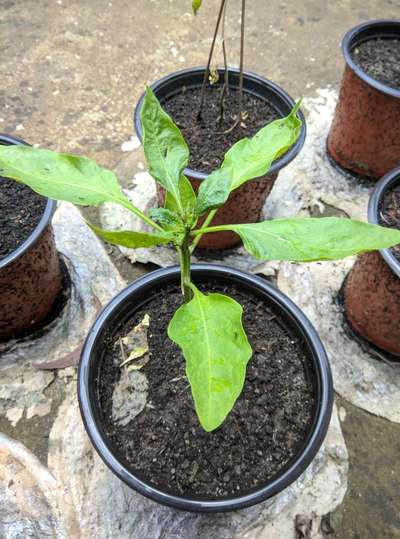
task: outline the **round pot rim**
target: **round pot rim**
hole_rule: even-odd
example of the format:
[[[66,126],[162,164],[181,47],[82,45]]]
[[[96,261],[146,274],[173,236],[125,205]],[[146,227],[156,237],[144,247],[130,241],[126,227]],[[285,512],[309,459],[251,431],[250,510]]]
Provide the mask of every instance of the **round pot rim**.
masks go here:
[[[400,89],[396,89],[373,78],[360,68],[353,60],[351,56],[351,51],[359,42],[360,34],[362,34],[366,31],[371,30],[376,32],[376,37],[378,37],[384,33],[385,28],[396,26],[399,28],[399,39],[400,37],[400,19],[375,19],[359,24],[348,31],[343,38],[342,43],[342,50],[346,63],[358,77],[362,79],[365,83],[386,94],[396,98],[400,98]],[[373,39],[375,35],[370,35],[367,39],[363,40]]]
[[[301,132],[299,137],[295,144],[282,156],[273,162],[267,174],[272,175],[277,173],[294,159],[300,152],[304,144],[306,137],[306,121],[303,113],[299,109],[298,114],[302,122]],[[288,94],[277,84],[251,71],[244,71],[244,80],[254,81],[267,87],[274,92],[289,106],[293,108],[296,104],[292,97]],[[163,77],[150,85],[150,87],[156,95],[159,89],[176,77],[184,77],[190,75],[196,75],[204,72],[206,67],[198,67],[188,68],[171,73]],[[142,143],[142,130],[140,118],[140,114],[145,95],[145,91],[139,99],[134,112],[134,125],[136,133]],[[186,167],[183,174],[200,181],[206,179],[209,174]],[[239,69],[230,67],[228,69],[230,73],[239,74]],[[224,68],[218,68],[219,74],[224,72]]]
[[[225,266],[206,264],[194,264],[192,270],[194,274],[208,272],[227,278],[233,277],[257,288],[267,295],[275,305],[286,313],[302,332],[314,357],[313,363],[318,381],[320,395],[316,407],[312,430],[306,437],[307,442],[293,459],[291,465],[274,479],[254,491],[244,495],[226,497],[220,500],[203,500],[170,494],[143,481],[121,464],[108,447],[102,434],[97,427],[94,410],[90,397],[90,367],[94,357],[92,350],[101,331],[109,318],[127,298],[144,286],[149,286],[161,279],[179,276],[180,267],[176,266],[157,270],[140,278],[132,283],[111,300],[99,315],[88,335],[84,344],[78,369],[78,395],[81,414],[88,434],[96,450],[105,463],[123,482],[143,495],[163,504],[182,510],[198,512],[221,512],[240,509],[253,505],[273,496],[284,489],[299,477],[310,464],[320,448],[329,427],[333,404],[333,385],[331,372],[326,352],[317,332],[303,312],[286,296],[272,285],[259,277]]]
[[[39,222],[35,228],[22,244],[20,245],[11,253],[4,258],[0,260],[0,270],[9,265],[26,253],[40,238],[44,230],[51,222],[52,218],[57,206],[57,202],[51,199],[47,199],[47,203],[43,214]],[[15,137],[0,133],[0,145],[29,145],[21,139]]]
[[[368,208],[368,221],[373,224],[379,225],[379,208],[385,194],[389,189],[400,183],[400,167],[398,167],[386,174],[376,185],[370,197]],[[390,249],[379,250],[382,256],[393,272],[400,278],[400,262],[394,255]]]

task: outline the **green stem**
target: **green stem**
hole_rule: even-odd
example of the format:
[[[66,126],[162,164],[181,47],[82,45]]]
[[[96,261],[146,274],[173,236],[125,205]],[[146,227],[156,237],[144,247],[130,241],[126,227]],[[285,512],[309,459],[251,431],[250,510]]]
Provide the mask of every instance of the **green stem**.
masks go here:
[[[192,299],[191,280],[191,265],[190,261],[191,255],[189,247],[188,236],[181,246],[177,248],[179,255],[179,260],[181,272],[181,287],[184,298],[185,303],[187,303]]]
[[[224,231],[228,230],[232,230],[232,226],[226,225],[221,225],[219,226],[207,227],[191,231],[191,235],[192,235],[196,236],[196,238],[205,233],[210,233]]]
[[[120,202],[121,205],[129,210],[135,214],[141,219],[153,228],[159,231],[163,231],[162,227],[156,223],[152,220],[150,218],[137,208],[128,201],[127,202],[123,201],[125,202]]]
[[[198,244],[200,240],[202,235],[205,231],[213,219],[218,210],[219,209],[215,209],[210,211],[207,217],[201,227],[201,228],[191,232],[192,235],[196,234],[196,236],[192,243],[190,247],[190,253],[193,253],[194,250]]]

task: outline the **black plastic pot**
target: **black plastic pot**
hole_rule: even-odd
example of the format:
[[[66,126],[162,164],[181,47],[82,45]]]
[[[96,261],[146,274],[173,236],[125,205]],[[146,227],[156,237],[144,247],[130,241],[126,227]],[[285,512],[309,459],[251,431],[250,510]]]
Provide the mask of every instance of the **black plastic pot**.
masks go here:
[[[306,135],[306,127],[305,118],[300,110],[299,115],[302,121],[302,127],[301,134],[295,145],[290,148],[288,152],[274,162],[266,176],[248,182],[232,193],[226,204],[218,212],[213,221],[214,225],[258,222],[266,199],[271,190],[280,170],[293,160],[300,151],[304,143]],[[244,91],[268,102],[278,113],[282,117],[287,116],[295,105],[294,101],[282,88],[270,81],[258,75],[247,72],[244,75]],[[166,76],[150,86],[161,103],[182,92],[183,87],[188,89],[202,86],[205,69],[204,67],[183,70]],[[234,232],[220,232],[210,235],[204,235],[198,246],[209,249],[219,249],[231,247],[241,241]],[[201,182],[206,178],[208,174],[188,168],[184,172],[192,183],[193,187],[197,192]],[[134,123],[137,135],[142,141],[142,129],[140,115],[144,99],[144,93],[139,100],[134,113]],[[239,88],[239,71],[231,68],[229,72],[230,87]],[[219,81],[216,86],[223,85],[223,69],[219,69]],[[159,188],[159,202],[163,203],[163,193]]]
[[[314,386],[316,401],[313,423],[309,433],[297,453],[278,474],[267,483],[248,494],[222,498],[218,500],[208,500],[203,498],[187,497],[162,490],[140,479],[124,460],[120,457],[104,431],[101,411],[98,400],[97,382],[103,359],[104,349],[103,340],[113,334],[117,327],[127,319],[162,288],[172,284],[179,284],[180,276],[178,267],[158,270],[147,275],[134,282],[116,296],[104,309],[94,324],[85,342],[79,367],[78,380],[78,392],[81,412],[86,429],[96,450],[104,461],[115,474],[133,489],[157,502],[183,510],[201,512],[221,512],[244,508],[258,503],[277,494],[296,480],[312,461],[324,440],[329,424],[332,410],[333,392],[331,373],[325,350],[315,330],[302,311],[281,292],[261,278],[228,267],[205,264],[193,266],[192,275],[194,282],[207,282],[211,279],[223,282],[233,282],[252,293],[257,295],[284,318],[288,325],[303,341],[310,358],[311,376]]]
[[[48,199],[44,212],[40,221],[29,237],[14,251],[0,261],[0,342],[26,334],[35,329],[45,320],[51,311],[62,288],[62,275],[58,253],[56,249],[51,223],[52,217],[56,208],[56,202]],[[0,134],[0,145],[11,145],[28,144],[20,139],[6,135]]]
[[[347,277],[344,292],[345,308],[348,321],[355,332],[382,349],[400,358],[400,262],[394,255],[391,249],[385,249],[378,252],[367,253],[360,256]],[[381,207],[386,193],[400,184],[400,167],[389,173],[378,182],[370,198],[368,210],[368,221],[373,224],[380,224]]]

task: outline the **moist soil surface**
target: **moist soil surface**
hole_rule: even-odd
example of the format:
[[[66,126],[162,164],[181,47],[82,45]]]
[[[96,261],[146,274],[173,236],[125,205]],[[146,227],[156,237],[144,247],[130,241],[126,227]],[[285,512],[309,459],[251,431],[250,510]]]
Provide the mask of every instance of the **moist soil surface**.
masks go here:
[[[205,173],[210,173],[221,165],[224,155],[234,143],[245,137],[250,137],[267,124],[277,119],[281,118],[281,114],[265,100],[247,93],[243,97],[243,111],[245,115],[245,120],[229,133],[223,133],[234,125],[238,110],[238,91],[231,88],[224,98],[224,119],[221,125],[219,121],[220,115],[220,99],[222,88],[214,86],[207,89],[201,120],[197,120],[201,93],[201,88],[193,88],[184,90],[163,103],[164,108],[181,130],[190,150],[189,168]]]
[[[379,219],[381,225],[386,226],[400,230],[400,184],[392,189],[387,191],[384,196],[381,204],[380,211]],[[396,246],[391,249],[396,258],[400,261],[400,246]]]
[[[357,65],[365,72],[374,79],[391,87],[396,89],[400,89],[400,39],[371,39],[355,47],[351,53],[352,58]]]
[[[194,410],[190,389],[185,373],[184,359],[180,349],[167,338],[167,325],[182,301],[180,290],[174,286],[160,291],[158,296],[139,309],[105,344],[105,353],[100,375],[100,405],[104,415],[105,432],[123,458],[136,473],[154,485],[181,494],[204,496],[212,498],[248,492],[269,480],[292,458],[309,432],[315,405],[311,362],[301,339],[288,330],[283,320],[278,316],[259,298],[232,286],[209,284],[199,287],[203,292],[218,291],[235,298],[244,308],[243,324],[253,349],[253,356],[248,365],[244,390],[222,426],[210,434],[203,431]],[[147,377],[149,386],[146,406],[136,417],[123,427],[114,423],[112,416],[112,397],[115,386],[121,376],[119,337],[123,337],[142,320],[146,313],[151,318],[148,336],[150,359],[141,371]]]
[[[0,260],[6,257],[18,248],[31,234],[38,224],[44,212],[47,203],[47,199],[37,194],[27,187],[12,180],[0,177]]]

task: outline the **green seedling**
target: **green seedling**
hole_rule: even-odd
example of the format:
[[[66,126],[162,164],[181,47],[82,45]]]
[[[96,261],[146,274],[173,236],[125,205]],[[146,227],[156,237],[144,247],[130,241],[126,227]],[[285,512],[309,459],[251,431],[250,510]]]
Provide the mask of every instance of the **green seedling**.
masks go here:
[[[108,231],[89,225],[105,241],[130,248],[149,247],[164,244],[174,244],[179,256],[183,302],[169,323],[168,336],[181,347],[186,363],[186,371],[200,423],[205,431],[212,431],[220,426],[233,407],[243,388],[247,364],[253,354],[242,324],[242,306],[233,299],[218,293],[203,294],[191,280],[191,255],[203,234],[209,234],[229,230],[239,234],[247,251],[261,260],[283,260],[300,262],[337,259],[368,251],[390,247],[400,243],[400,231],[343,218],[299,218],[272,220],[251,224],[239,224],[212,226],[213,217],[232,192],[248,181],[266,174],[274,160],[286,152],[298,139],[301,128],[297,105],[287,117],[273,122],[263,128],[253,137],[240,140],[227,152],[220,168],[209,175],[202,183],[197,194],[184,174],[189,158],[189,150],[178,128],[162,108],[152,91],[148,88],[141,115],[144,149],[150,174],[166,191],[165,205],[144,214],[125,196],[114,173],[99,166],[90,159],[26,146],[0,146],[0,175],[11,178],[28,186],[41,195],[82,205],[97,206],[105,202],[113,202],[130,210],[147,224],[152,232]],[[202,216],[206,219],[200,227],[197,220]]]

